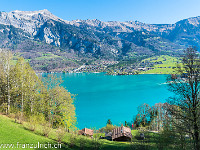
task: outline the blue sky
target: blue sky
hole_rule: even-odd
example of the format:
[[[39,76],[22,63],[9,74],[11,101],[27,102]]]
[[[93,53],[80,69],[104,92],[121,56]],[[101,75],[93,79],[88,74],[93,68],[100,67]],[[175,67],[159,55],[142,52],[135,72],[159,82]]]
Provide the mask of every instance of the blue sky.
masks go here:
[[[200,0],[0,0],[0,10],[8,12],[15,10],[31,11],[36,10],[47,9],[55,15],[65,20],[88,19],[98,19],[104,21],[126,21],[133,20],[133,21],[137,20],[146,23],[156,24],[163,23],[174,23],[182,19],[191,17],[200,16]]]

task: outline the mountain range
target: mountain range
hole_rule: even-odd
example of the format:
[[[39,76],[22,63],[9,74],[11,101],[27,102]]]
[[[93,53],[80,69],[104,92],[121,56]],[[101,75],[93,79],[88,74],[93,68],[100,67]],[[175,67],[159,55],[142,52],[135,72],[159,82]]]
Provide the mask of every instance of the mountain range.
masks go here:
[[[19,55],[29,60],[31,65],[37,70],[51,70],[57,68],[76,67],[89,62],[97,60],[105,60],[114,61],[129,60],[140,57],[147,57],[166,54],[169,55],[178,55],[186,48],[190,46],[195,46],[200,47],[200,17],[193,17],[179,21],[174,24],[147,24],[137,21],[125,21],[127,22],[111,21],[106,22],[95,19],[93,20],[80,20],[66,21],[54,15],[46,9],[42,10],[36,11],[20,11],[18,10],[7,13],[8,12],[0,12],[0,48],[7,48],[13,51],[17,57]]]

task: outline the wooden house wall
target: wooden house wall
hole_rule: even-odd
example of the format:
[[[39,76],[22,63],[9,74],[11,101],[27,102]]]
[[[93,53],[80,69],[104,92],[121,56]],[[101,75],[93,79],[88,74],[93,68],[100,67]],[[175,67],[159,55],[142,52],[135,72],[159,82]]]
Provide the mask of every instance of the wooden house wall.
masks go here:
[[[129,138],[131,138],[132,134],[131,136],[131,129],[124,127],[118,127],[120,128],[113,129],[112,134],[112,139],[115,139],[120,137],[127,136]]]

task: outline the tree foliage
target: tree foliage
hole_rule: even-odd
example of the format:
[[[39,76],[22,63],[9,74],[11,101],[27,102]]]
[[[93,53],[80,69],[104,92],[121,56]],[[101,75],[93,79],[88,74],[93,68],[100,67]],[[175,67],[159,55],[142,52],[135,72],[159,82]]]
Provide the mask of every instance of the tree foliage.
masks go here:
[[[199,110],[200,102],[199,96],[200,88],[200,59],[199,54],[195,47],[191,47],[186,50],[184,55],[182,61],[183,66],[181,66],[177,67],[176,74],[171,76],[168,78],[169,86],[169,90],[173,92],[175,95],[169,99],[168,105],[166,105],[166,109],[171,119],[170,119],[172,126],[174,126],[176,130],[174,131],[182,133],[179,135],[184,135],[184,136],[188,135],[192,138],[194,142],[194,146],[193,146],[195,150],[199,150],[200,148],[200,121],[199,117],[200,113],[200,108]]]
[[[10,113],[15,114],[16,117],[19,117],[19,113],[22,119],[30,118],[29,120],[40,117],[40,118],[44,118],[43,121],[46,125],[45,121],[50,123],[52,127],[56,127],[61,126],[65,127],[68,129],[75,127],[76,123],[76,119],[74,101],[74,96],[61,86],[61,79],[55,76],[51,75],[45,79],[38,77],[34,71],[30,66],[28,62],[25,61],[22,57],[18,59],[15,65],[11,65],[12,53],[6,50],[0,50],[0,108],[0,112],[8,114]],[[39,119],[35,119],[36,121]]]

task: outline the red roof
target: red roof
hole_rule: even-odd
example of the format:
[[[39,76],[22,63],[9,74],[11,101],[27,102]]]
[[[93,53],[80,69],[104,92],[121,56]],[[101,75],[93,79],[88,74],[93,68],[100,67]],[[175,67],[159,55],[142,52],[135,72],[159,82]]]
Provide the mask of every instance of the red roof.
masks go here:
[[[78,131],[79,136],[80,135],[85,135],[83,134],[88,135],[92,136],[93,134],[93,130],[86,128],[83,129]]]

